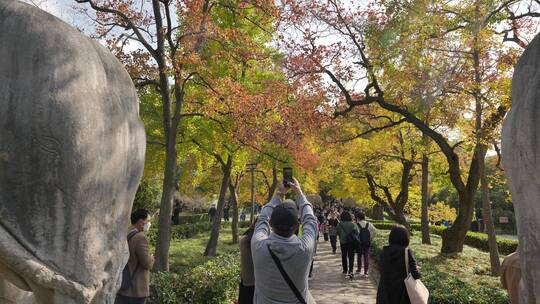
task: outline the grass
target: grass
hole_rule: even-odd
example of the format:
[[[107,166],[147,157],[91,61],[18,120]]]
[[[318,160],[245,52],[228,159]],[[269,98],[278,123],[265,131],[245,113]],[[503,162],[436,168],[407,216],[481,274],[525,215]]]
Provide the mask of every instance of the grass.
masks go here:
[[[180,240],[171,242],[169,253],[171,271],[177,273],[181,273],[197,266],[205,263],[211,258],[203,256],[204,251],[209,238],[209,232],[203,232],[198,234],[194,238]],[[217,251],[218,255],[222,255],[239,251],[239,244],[232,244],[232,231],[230,227],[220,229],[220,234],[218,242]],[[245,229],[240,229],[241,234]]]

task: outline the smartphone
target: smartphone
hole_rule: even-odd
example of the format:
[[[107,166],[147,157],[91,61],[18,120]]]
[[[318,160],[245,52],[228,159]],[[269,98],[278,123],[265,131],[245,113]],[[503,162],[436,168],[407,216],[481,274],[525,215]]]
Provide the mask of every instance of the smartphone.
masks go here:
[[[283,182],[285,187],[289,187],[289,182],[292,183],[293,183],[293,169],[290,167],[287,167],[283,168]]]

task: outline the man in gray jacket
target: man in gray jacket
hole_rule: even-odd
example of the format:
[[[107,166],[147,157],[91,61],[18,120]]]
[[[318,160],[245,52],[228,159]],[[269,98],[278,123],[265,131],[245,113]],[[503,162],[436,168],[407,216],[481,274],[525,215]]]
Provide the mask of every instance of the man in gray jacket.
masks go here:
[[[293,183],[289,183],[289,187],[285,187],[281,182],[278,191],[269,203],[264,206],[257,220],[251,245],[255,274],[255,287],[254,304],[289,304],[306,303],[311,304],[315,303],[308,288],[308,278],[309,270],[314,253],[317,231],[317,220],[313,212],[313,208],[304,195],[297,180],[295,178]],[[296,204],[290,200],[283,200],[284,195],[291,189],[296,192]],[[300,239],[294,234],[298,227],[298,218],[302,225],[302,236]],[[293,286],[288,283],[278,267],[278,263],[282,264],[282,268],[290,280]],[[297,289],[298,293],[293,292],[293,288]]]

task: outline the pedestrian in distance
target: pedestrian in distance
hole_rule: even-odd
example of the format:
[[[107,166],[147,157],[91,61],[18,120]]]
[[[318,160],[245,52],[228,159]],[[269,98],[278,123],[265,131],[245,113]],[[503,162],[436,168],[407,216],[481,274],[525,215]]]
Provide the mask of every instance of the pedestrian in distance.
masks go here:
[[[272,200],[263,207],[255,225],[255,229],[251,244],[251,248],[254,265],[255,283],[254,304],[314,304],[315,302],[308,288],[308,276],[315,249],[317,230],[317,220],[314,214],[312,205],[307,200],[297,180],[294,180],[286,185],[280,183],[279,188]],[[292,189],[296,194],[296,202],[284,199],[285,194]],[[300,238],[294,234],[298,227],[299,217],[302,225]]]
[[[229,205],[228,206],[227,204],[223,210],[223,217],[224,221],[229,221]]]
[[[173,214],[172,219],[173,225],[178,225],[180,224],[180,220],[181,204],[179,201],[176,201],[173,208]]]
[[[240,214],[240,221],[245,221],[246,219],[246,213],[243,207]]]
[[[356,215],[357,224],[359,229],[360,243],[357,249],[358,256],[357,257],[357,273],[361,273],[362,267],[362,263],[364,266],[364,275],[368,275],[369,265],[369,253],[372,241],[376,235],[377,231],[373,225],[367,221],[364,213],[360,211]]]
[[[208,213],[209,217],[209,221],[212,222],[213,222],[214,217],[216,216],[217,212],[216,204],[212,204],[212,205],[209,210]]]
[[[355,252],[358,245],[359,232],[358,227],[355,223],[352,222],[352,217],[349,211],[344,211],[341,215],[340,220],[341,220],[337,226],[337,232],[339,236],[340,241],[340,245],[342,256],[342,261],[343,273],[346,278],[354,278],[353,268],[354,270],[354,262]]]
[[[115,304],[144,304],[147,297],[150,297],[150,272],[154,263],[154,258],[149,252],[149,244],[147,239],[143,232],[147,232],[151,227],[149,211],[143,209],[139,209],[131,214],[131,224],[127,237],[129,252],[129,257],[128,262],[122,274],[122,278],[121,287],[117,294]]]
[[[339,221],[335,212],[331,212],[333,213],[330,213],[330,219],[328,220],[328,224],[329,236],[332,249],[332,253],[334,254],[336,253],[337,245],[337,240],[338,236],[337,232],[337,228]]]
[[[408,255],[409,270],[413,278],[416,280],[420,279],[421,275],[412,251],[408,248],[410,240],[410,235],[408,230],[402,225],[395,225],[391,230],[389,237],[389,245],[384,247],[379,259],[380,277],[377,293],[377,304],[410,304],[410,300],[407,291],[404,280],[408,276],[405,264],[406,259],[404,254]]]

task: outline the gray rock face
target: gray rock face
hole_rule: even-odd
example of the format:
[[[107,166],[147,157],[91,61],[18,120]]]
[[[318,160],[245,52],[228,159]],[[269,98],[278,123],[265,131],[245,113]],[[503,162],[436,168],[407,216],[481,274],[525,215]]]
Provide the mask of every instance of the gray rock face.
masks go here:
[[[145,145],[144,128],[138,116],[138,98],[130,77],[113,55],[103,47],[53,16],[32,6],[13,0],[0,0],[0,297],[19,303],[16,297],[30,301],[31,294],[24,291],[32,291],[37,303],[113,303],[122,268],[127,260],[126,230],[132,203],[143,169]]]
[[[503,126],[502,143],[503,161],[511,192],[517,219],[519,239],[522,279],[522,304],[540,304],[540,241],[540,39],[538,35],[528,47],[520,59],[515,69],[512,84],[512,107],[506,118]]]

